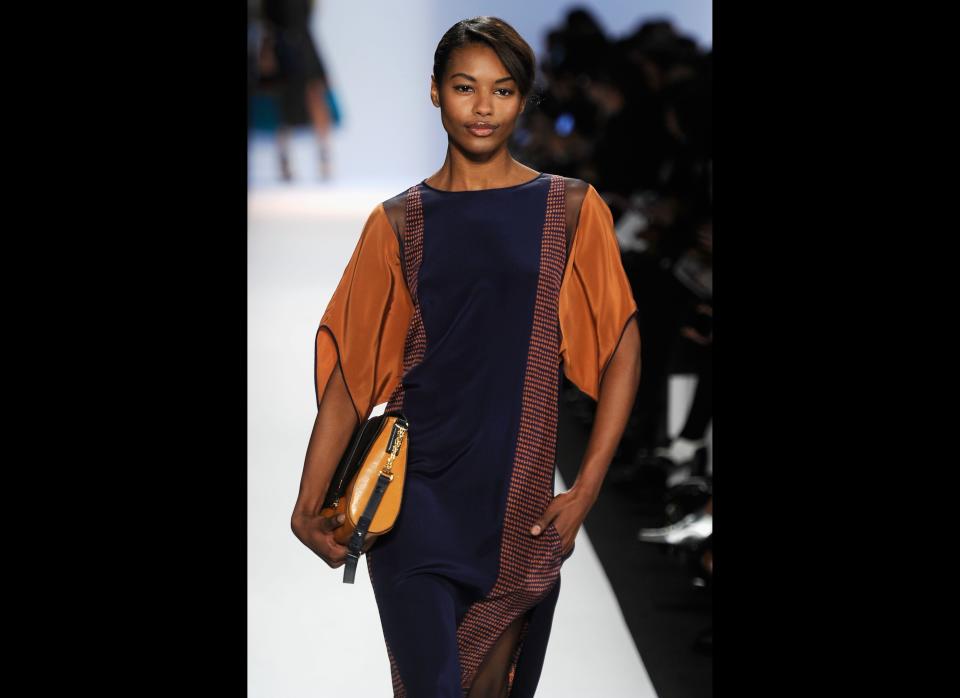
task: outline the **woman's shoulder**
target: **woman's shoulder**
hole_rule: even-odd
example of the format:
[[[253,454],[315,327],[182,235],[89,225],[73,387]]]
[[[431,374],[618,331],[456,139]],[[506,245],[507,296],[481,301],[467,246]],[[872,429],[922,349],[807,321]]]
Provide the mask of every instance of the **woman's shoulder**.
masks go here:
[[[555,174],[548,172],[542,173],[551,178],[558,178],[563,182],[566,202],[566,207],[568,212],[578,213],[583,202],[592,186],[588,181],[579,178]]]
[[[548,180],[553,179],[559,179],[563,182],[565,190],[569,198],[571,194],[582,198],[590,187],[590,183],[582,179],[558,174],[546,171],[544,171],[538,176],[545,176]]]
[[[565,189],[568,194],[578,194],[582,197],[587,191],[591,185],[590,183],[582,179],[560,175],[560,176],[564,183]],[[550,175],[554,177],[558,175]]]
[[[561,176],[564,184],[567,242],[569,252],[577,229],[579,225],[581,211],[588,194],[592,188],[591,184],[585,180],[573,177]]]
[[[402,239],[405,219],[405,204],[408,193],[417,185],[412,185],[401,192],[389,198],[382,201],[378,206],[382,209],[385,216],[394,232],[397,237],[398,241]]]

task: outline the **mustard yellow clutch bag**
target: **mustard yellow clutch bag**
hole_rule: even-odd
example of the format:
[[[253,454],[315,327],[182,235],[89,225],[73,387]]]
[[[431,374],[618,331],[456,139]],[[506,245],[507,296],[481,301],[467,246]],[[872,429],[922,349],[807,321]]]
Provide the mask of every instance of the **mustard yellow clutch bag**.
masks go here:
[[[334,530],[334,537],[337,542],[348,547],[343,583],[354,583],[356,568],[360,555],[368,551],[378,537],[392,529],[400,510],[406,469],[409,425],[404,416],[398,413],[385,414],[370,418],[358,427],[335,472],[321,510],[323,516],[334,516],[344,512],[344,523]]]

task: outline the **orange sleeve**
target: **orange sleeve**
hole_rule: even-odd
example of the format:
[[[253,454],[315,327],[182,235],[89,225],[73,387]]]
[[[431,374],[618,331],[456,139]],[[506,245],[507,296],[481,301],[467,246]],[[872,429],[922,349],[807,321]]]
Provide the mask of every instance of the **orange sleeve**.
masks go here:
[[[321,319],[315,341],[315,388],[318,410],[330,376],[339,359],[347,388],[357,413],[358,423],[366,420],[375,406],[387,401],[401,377],[405,339],[413,311],[413,306],[403,273],[398,241],[382,204],[378,204],[368,217],[352,255]]]
[[[593,186],[589,185],[581,207],[576,231],[561,285],[559,300],[559,316],[561,331],[560,353],[563,361],[565,376],[585,393],[597,401],[604,371],[617,348],[628,323],[638,310],[623,266],[610,209]]]

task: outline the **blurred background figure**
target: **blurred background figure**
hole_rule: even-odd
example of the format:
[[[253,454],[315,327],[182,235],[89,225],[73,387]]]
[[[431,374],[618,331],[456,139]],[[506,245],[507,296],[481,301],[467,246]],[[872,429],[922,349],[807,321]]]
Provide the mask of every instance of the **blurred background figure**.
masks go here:
[[[251,104],[252,128],[276,131],[279,166],[282,179],[289,182],[295,177],[291,165],[290,146],[292,129],[306,125],[310,127],[316,138],[321,180],[329,180],[332,176],[330,134],[333,127],[339,124],[340,118],[334,94],[322,59],[310,29],[311,17],[316,3],[312,0],[248,0]]]
[[[649,18],[621,38],[607,36],[590,8],[576,6],[568,11],[562,24],[549,30],[540,66],[544,80],[544,98],[537,108],[524,113],[516,136],[515,157],[537,169],[592,181],[613,212],[624,263],[638,304],[643,356],[643,376],[632,420],[618,454],[617,463],[632,465],[648,463],[655,457],[671,461],[663,466],[687,465],[694,453],[706,446],[705,435],[710,415],[710,354],[701,341],[712,313],[712,148],[711,115],[712,53],[665,19]],[[679,437],[669,432],[669,378],[677,373],[704,377],[696,407]],[[567,395],[585,422],[592,419],[592,407],[571,388]]]
[[[709,592],[712,575],[712,316],[712,51],[680,31],[669,18],[648,17],[622,36],[607,36],[591,7],[576,6],[566,11],[564,21],[547,32],[540,68],[544,78],[544,98],[537,108],[524,113],[516,135],[515,157],[535,168],[591,181],[611,207],[625,269],[632,283],[642,340],[642,378],[631,418],[604,486],[630,497],[642,524],[635,539],[684,558],[689,585]],[[565,405],[587,428],[592,422],[596,405],[566,381]],[[712,625],[690,635],[691,647],[708,655],[712,650]],[[683,693],[693,695],[693,686],[686,686]]]

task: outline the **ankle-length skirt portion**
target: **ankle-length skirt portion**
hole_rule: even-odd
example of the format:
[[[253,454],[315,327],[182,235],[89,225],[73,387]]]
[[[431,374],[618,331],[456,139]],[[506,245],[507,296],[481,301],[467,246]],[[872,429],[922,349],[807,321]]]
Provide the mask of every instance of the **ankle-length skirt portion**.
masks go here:
[[[462,698],[486,671],[504,672],[510,697],[533,696],[540,677],[560,588],[560,569],[573,550],[563,551],[560,534],[552,524],[537,536],[529,530],[554,497],[559,396],[564,373],[596,400],[603,372],[636,308],[620,259],[609,210],[591,187],[586,189],[573,238],[568,225],[568,188],[565,178],[544,173],[525,183],[505,188],[463,192],[440,191],[421,182],[378,207],[371,216],[317,334],[317,402],[331,370],[339,360],[360,420],[385,400],[387,412],[402,412],[409,421],[407,469],[400,513],[393,529],[379,538],[366,556],[389,658],[395,698]]]

